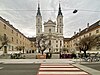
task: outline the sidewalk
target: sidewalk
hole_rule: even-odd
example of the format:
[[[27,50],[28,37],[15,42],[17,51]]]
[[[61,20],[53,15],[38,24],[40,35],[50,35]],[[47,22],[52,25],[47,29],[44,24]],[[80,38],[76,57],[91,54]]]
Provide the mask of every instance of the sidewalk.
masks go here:
[[[61,64],[66,63],[66,64],[70,63],[73,64],[71,63],[75,63],[73,60],[69,59],[0,59],[0,63],[5,63],[3,64],[12,63],[63,63]]]

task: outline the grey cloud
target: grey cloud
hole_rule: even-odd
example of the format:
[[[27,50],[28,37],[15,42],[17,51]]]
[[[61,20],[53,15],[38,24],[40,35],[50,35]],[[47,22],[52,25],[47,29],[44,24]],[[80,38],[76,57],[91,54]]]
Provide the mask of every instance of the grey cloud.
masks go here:
[[[83,29],[85,28],[87,23],[89,22],[91,24],[95,22],[100,19],[100,14],[99,14],[100,12],[82,11],[80,10],[89,10],[100,11],[100,0],[91,0],[93,1],[89,0],[61,0],[61,5],[64,18],[64,36],[66,37],[70,37],[72,36],[74,31],[78,31],[79,28]],[[36,14],[37,6],[38,0],[8,0],[10,1],[6,0],[0,0],[0,15],[9,21],[10,21],[10,23],[14,25],[14,27],[18,28],[19,30],[27,36],[31,36],[33,35],[34,37],[35,33],[35,19]],[[59,0],[40,0],[40,6],[41,10],[58,10],[58,6]],[[57,16],[58,11],[41,11],[42,16],[43,18],[43,22],[46,21],[51,18],[52,19],[54,20],[52,21],[55,21]],[[74,14],[72,13],[74,9],[78,9],[79,10],[78,13]],[[1,11],[4,10],[10,10],[8,9],[12,9],[12,11]],[[21,11],[15,11],[16,10],[21,10]],[[34,11],[28,11],[30,10],[34,10]],[[23,10],[25,10],[27,11],[22,11]]]

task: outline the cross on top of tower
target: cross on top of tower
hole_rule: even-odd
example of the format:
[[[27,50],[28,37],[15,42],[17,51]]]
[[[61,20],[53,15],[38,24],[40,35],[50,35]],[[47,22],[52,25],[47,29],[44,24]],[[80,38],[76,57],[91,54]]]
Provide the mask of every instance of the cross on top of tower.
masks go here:
[[[62,13],[60,3],[62,1],[59,0],[59,5],[58,16],[61,15],[62,17]]]
[[[37,15],[41,16],[40,9],[39,0],[38,1],[38,6]]]

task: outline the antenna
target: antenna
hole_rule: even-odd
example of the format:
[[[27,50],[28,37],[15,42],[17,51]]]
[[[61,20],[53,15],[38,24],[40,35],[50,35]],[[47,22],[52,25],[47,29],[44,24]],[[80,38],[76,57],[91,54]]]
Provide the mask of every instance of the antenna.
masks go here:
[[[40,2],[40,1],[41,0],[38,0],[38,6]]]
[[[59,0],[59,5],[61,2],[61,0]]]

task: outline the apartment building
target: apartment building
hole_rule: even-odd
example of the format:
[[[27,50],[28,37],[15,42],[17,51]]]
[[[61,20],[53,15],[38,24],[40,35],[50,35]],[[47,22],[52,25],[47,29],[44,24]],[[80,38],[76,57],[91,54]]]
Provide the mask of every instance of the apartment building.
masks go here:
[[[21,51],[22,52],[27,53],[31,51],[29,50],[33,50],[32,46],[33,48],[32,44],[33,45],[31,41],[25,36],[17,29],[14,27],[12,27],[14,26],[10,24],[9,21],[7,21],[1,17],[0,18],[0,46],[2,46],[3,41],[4,43],[4,38],[6,37],[8,41],[7,44],[4,45],[0,50],[0,54],[5,53],[13,53]],[[22,47],[21,48],[21,49],[18,48]]]
[[[76,48],[75,42],[76,43],[78,43],[82,38],[93,35],[100,35],[100,20],[95,23],[91,25],[90,26],[88,22],[87,26],[88,27],[82,30],[80,28],[78,33],[74,32],[74,34],[70,39],[70,40],[65,41],[65,44],[71,53],[72,52],[74,51],[79,52]],[[95,47],[97,48],[94,48],[90,51],[88,52],[100,52],[100,47]]]

